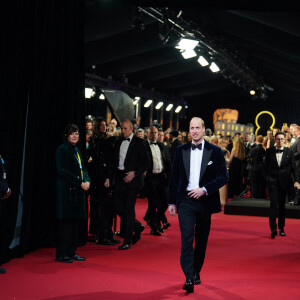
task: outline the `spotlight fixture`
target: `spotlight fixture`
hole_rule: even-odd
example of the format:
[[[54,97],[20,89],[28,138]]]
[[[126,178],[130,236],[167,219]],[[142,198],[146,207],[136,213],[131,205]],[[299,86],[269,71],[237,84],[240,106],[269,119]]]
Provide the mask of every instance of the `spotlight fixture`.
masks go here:
[[[100,100],[104,100],[105,98],[105,96],[102,92],[99,97]]]
[[[179,113],[181,111],[182,107],[183,106],[177,106],[176,110],[175,108],[175,113]]]
[[[204,67],[210,64],[208,62],[203,56],[200,56],[198,60],[199,64]]]
[[[199,43],[199,41],[190,39],[183,38],[179,41],[178,45],[175,48],[183,50],[193,50]]]
[[[85,88],[85,98],[90,99],[93,95],[94,97],[95,92],[94,92],[93,88]]]
[[[140,97],[138,96],[137,95],[134,99],[138,101],[140,100]]]
[[[197,56],[196,52],[194,50],[190,49],[187,49],[181,52],[181,53],[184,58],[187,59]]]
[[[169,104],[166,109],[166,111],[170,111],[172,109],[173,105],[174,104]]]
[[[153,100],[149,100],[151,99],[147,100],[145,104],[144,105],[145,108],[147,108],[152,104]]]
[[[213,62],[212,62],[209,68],[211,69],[211,71],[215,73],[215,72],[219,72],[220,70],[218,66]]]
[[[156,110],[157,108],[157,110],[161,108],[163,106],[163,102],[159,102],[155,107]]]
[[[250,92],[250,95],[254,96],[256,92],[254,91],[256,90],[250,90],[249,94]]]

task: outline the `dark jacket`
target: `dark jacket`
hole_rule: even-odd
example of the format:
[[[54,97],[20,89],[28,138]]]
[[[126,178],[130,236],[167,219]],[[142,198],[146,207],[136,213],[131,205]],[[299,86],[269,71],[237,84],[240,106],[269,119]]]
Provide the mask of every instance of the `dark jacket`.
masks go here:
[[[284,147],[281,163],[279,167],[276,157],[275,146],[266,150],[265,165],[265,175],[267,184],[275,184],[282,188],[287,188],[291,179],[292,174],[294,181],[299,181],[298,175],[296,171],[295,160],[293,153],[289,148]]]
[[[206,142],[204,142],[204,147],[200,175],[199,187],[206,187],[208,195],[205,195],[198,199],[198,200],[202,202],[202,206],[205,212],[210,214],[220,212],[221,208],[219,192],[219,189],[228,182],[228,175],[225,160],[221,148]],[[190,167],[191,143],[190,142],[178,147],[176,153],[170,178],[169,189],[169,197],[168,204],[176,204],[178,208],[186,195],[186,190],[189,181]]]
[[[296,167],[299,167],[300,165],[300,137],[299,135],[293,144],[290,149],[293,151],[295,159]]]
[[[175,155],[175,154],[177,147],[181,145],[178,139],[176,137],[172,142],[170,147],[170,151],[171,159],[172,163],[173,163]]]
[[[7,192],[9,187],[8,186],[6,179],[6,172],[4,166],[3,162],[2,164],[1,154],[0,157],[0,200]]]
[[[137,136],[133,135],[132,139],[129,145],[128,149],[124,163],[124,172],[135,171],[135,176],[132,180],[128,185],[129,188],[138,188],[143,186],[143,173],[148,169],[150,164],[150,160],[147,148],[143,139],[137,137]],[[112,176],[115,175],[118,169],[119,161],[119,157],[120,147],[123,139],[121,136],[116,142],[113,153],[113,171]]]
[[[87,218],[87,206],[85,192],[81,187],[81,183],[84,182],[91,181],[84,166],[83,167],[83,181],[81,178],[81,170],[78,162],[76,158],[76,154],[78,151],[83,164],[83,158],[79,149],[77,146],[72,146],[69,142],[65,142],[59,146],[56,152],[57,181],[56,217],[60,219],[70,218],[74,219]]]
[[[250,170],[255,171],[263,171],[264,165],[265,154],[265,150],[261,144],[259,144],[254,148],[253,148],[247,156],[246,158],[249,163],[250,166]]]

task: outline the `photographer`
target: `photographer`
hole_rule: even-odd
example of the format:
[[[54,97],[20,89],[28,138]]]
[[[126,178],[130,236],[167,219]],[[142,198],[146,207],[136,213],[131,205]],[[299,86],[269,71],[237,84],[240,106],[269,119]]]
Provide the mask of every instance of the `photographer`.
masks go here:
[[[0,199],[1,203],[0,204],[0,208],[1,208],[3,199],[7,199],[11,194],[11,190],[8,186],[6,179],[6,171],[4,165],[4,161],[0,154]],[[4,268],[0,268],[0,274],[6,273],[6,271]],[[0,210],[1,212],[1,209]]]

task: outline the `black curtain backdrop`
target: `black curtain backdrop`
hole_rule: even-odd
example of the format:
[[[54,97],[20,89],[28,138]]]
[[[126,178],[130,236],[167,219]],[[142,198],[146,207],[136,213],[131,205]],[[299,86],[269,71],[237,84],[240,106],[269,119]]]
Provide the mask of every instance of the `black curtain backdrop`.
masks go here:
[[[0,126],[1,134],[0,152],[5,156],[9,179],[9,183],[14,193],[0,213],[3,214],[4,209],[9,223],[4,224],[5,228],[0,236],[1,244],[1,261],[6,261],[8,257],[8,246],[11,241],[15,223],[22,162],[23,144],[26,116],[26,108],[28,102],[28,120],[24,178],[23,216],[20,247],[12,255],[21,255],[39,247],[54,245],[55,221],[56,178],[55,153],[57,147],[62,141],[62,133],[66,123],[76,123],[81,130],[81,137],[84,141],[85,108],[84,101],[84,14],[85,0],[47,1],[31,0],[33,1],[14,1],[12,10],[14,17],[10,19],[11,14],[7,14],[5,21],[7,25],[5,38],[7,42],[3,44],[5,51],[4,73],[1,77],[1,92],[4,105]],[[86,240],[83,233],[82,244]]]

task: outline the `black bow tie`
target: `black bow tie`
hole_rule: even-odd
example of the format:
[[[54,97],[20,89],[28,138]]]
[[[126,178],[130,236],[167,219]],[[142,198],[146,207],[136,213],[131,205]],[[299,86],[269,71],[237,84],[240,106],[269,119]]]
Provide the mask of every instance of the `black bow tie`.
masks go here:
[[[283,153],[283,150],[279,149],[276,149],[276,153]]]
[[[129,141],[130,143],[130,138],[124,138],[123,141]]]
[[[202,143],[201,143],[198,145],[196,145],[192,143],[191,146],[192,146],[192,150],[195,150],[197,148],[200,150],[202,150]]]
[[[150,145],[157,145],[157,142],[150,142]]]

